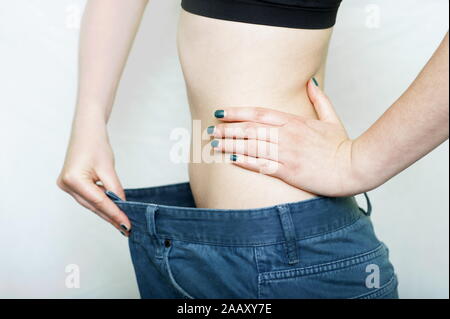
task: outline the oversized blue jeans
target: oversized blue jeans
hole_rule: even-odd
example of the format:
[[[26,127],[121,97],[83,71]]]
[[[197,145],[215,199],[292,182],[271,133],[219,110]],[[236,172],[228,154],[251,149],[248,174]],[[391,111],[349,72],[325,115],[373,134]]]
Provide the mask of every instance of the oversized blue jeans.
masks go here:
[[[123,201],[110,191],[106,193],[128,216],[132,224],[129,242],[130,250],[140,292],[142,298],[243,298],[247,299],[292,298],[397,298],[397,278],[388,257],[388,247],[377,239],[370,218],[371,207],[369,197],[365,194],[368,205],[367,212],[359,207],[354,197],[318,197],[298,202],[257,209],[237,210],[204,209],[196,208],[189,183],[157,187],[125,190],[127,200]]]

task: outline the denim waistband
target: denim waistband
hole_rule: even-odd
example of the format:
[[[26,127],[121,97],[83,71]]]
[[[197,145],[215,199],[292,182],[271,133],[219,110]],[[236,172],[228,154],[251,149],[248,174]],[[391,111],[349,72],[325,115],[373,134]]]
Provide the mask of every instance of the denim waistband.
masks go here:
[[[237,210],[196,208],[189,183],[125,190],[126,202],[110,191],[106,191],[107,195],[126,213],[132,224],[132,231],[141,231],[161,239],[168,239],[219,245],[266,245],[286,242],[286,224],[292,237],[298,240],[317,236],[331,232],[352,224],[363,215],[363,211],[358,205],[354,196],[346,197],[324,197],[320,196],[298,202],[282,204],[263,208]]]

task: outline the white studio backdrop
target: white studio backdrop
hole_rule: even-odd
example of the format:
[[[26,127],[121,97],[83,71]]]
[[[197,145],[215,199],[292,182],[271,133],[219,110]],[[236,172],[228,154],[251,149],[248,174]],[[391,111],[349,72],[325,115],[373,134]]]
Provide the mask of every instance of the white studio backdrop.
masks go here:
[[[125,238],[99,218],[82,208],[56,187],[55,181],[62,165],[73,113],[76,89],[79,23],[85,0],[16,0],[0,2],[0,226],[0,298],[138,298],[138,292]],[[327,74],[326,88],[352,137],[356,137],[371,125],[405,90],[438,46],[448,28],[448,0],[421,1],[417,0],[344,0],[340,12],[331,45]],[[175,37],[181,0],[152,0],[149,5],[121,84],[109,127],[119,175],[125,187],[145,187],[188,180],[186,166],[172,163],[167,159],[171,143],[169,136],[174,127],[190,127],[183,79],[177,57]],[[449,202],[448,141],[431,154],[381,187],[369,193],[374,208],[373,219],[378,235],[390,248],[392,261],[399,274],[401,298],[449,298],[449,268]],[[75,272],[80,274],[79,286],[69,279]],[[364,197],[358,196],[361,206],[365,205]]]

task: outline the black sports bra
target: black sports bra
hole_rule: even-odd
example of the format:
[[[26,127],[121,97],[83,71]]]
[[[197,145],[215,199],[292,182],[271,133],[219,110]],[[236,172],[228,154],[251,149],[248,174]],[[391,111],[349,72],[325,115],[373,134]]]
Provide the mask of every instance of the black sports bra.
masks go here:
[[[304,29],[324,29],[332,27],[335,23],[337,14],[341,0],[182,0],[182,5],[183,9],[191,13],[212,18],[257,24]]]

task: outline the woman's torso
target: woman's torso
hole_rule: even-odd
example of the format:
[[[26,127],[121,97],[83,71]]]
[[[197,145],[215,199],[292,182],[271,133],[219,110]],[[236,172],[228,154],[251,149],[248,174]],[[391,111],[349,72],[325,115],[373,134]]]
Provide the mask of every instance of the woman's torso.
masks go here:
[[[209,126],[219,123],[213,116],[214,110],[225,107],[248,106],[254,107],[259,106],[313,118],[317,118],[306,92],[306,83],[313,76],[322,82],[331,29],[311,30],[275,27],[214,19],[192,14],[183,10],[180,16],[178,38],[179,55],[185,79],[192,119],[200,120],[202,133]],[[261,207],[308,199],[316,195],[295,188],[275,178],[244,170],[229,163],[212,163],[203,161],[196,163],[190,162],[189,167],[190,184],[197,206],[206,208],[240,209]],[[198,152],[199,136],[194,136],[191,147],[191,153]],[[201,144],[202,148],[209,143],[209,139],[202,139]],[[217,154],[213,156],[219,161],[224,156]]]

